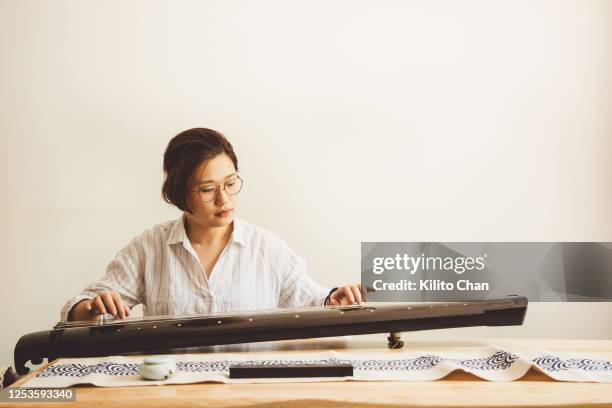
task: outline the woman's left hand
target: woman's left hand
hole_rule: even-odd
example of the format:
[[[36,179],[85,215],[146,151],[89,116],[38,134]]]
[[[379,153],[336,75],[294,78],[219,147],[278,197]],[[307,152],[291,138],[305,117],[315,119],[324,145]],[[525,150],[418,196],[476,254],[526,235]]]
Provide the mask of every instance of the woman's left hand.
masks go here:
[[[362,298],[361,283],[356,285],[348,285],[340,287],[331,294],[329,304],[334,306],[341,305],[361,304],[364,299]]]

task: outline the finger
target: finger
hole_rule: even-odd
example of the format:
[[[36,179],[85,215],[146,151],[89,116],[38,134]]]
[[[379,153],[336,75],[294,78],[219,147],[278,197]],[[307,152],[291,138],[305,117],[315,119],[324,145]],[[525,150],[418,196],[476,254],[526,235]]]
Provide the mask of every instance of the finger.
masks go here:
[[[361,296],[363,302],[367,302],[367,290],[365,289],[361,283],[358,285]]]
[[[347,301],[348,299],[349,304],[351,304],[355,303],[355,298],[352,291],[350,286],[344,286],[343,289],[343,291],[346,295]]]
[[[94,303],[95,309],[94,311],[96,315],[102,314],[106,314],[107,312],[103,302],[100,296],[98,296],[94,299]]]
[[[360,291],[357,285],[352,285],[351,288],[352,291],[355,299],[358,304],[360,304],[362,303],[362,299]]]
[[[94,300],[88,300],[84,302],[86,310],[90,311],[91,313],[92,307],[92,301]]]
[[[125,312],[125,306],[120,295],[116,292],[112,292],[111,296],[116,306],[117,312],[120,318],[120,319],[124,319],[126,317]]]
[[[346,288],[344,287],[339,290],[339,293],[340,291],[338,298],[339,304],[342,306],[348,305],[352,304],[352,303],[346,291]]]
[[[124,303],[121,297],[117,292],[113,292],[112,295],[114,301],[117,309],[118,314],[120,318],[120,319],[124,319],[126,316],[125,308],[126,308]]]
[[[346,296],[345,295],[344,289],[345,288],[341,287],[334,292],[332,296],[337,306],[338,305],[342,305],[346,304],[347,301],[345,300]]]
[[[101,295],[101,296],[107,309],[113,316],[117,316],[117,309],[114,303],[111,293],[107,292],[106,292]]]
[[[125,315],[128,316],[130,315],[130,308],[126,305],[124,304],[125,311]]]

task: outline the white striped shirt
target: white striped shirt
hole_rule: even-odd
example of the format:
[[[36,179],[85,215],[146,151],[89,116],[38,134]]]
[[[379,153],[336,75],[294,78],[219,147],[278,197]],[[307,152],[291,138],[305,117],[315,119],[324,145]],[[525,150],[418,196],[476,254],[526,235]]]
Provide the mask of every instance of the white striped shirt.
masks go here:
[[[88,286],[77,296],[67,301],[61,312],[61,320],[65,321],[70,310],[75,304],[84,299],[90,299],[105,291],[117,291],[129,308],[143,303],[145,316],[236,312],[261,309],[288,308],[322,305],[330,290],[316,283],[306,272],[306,261],[298,255],[278,236],[264,229],[234,217],[232,234],[228,243],[219,256],[208,278],[186,234],[183,215],[177,220],[159,224],[132,239],[107,266],[106,272],[101,280]]]

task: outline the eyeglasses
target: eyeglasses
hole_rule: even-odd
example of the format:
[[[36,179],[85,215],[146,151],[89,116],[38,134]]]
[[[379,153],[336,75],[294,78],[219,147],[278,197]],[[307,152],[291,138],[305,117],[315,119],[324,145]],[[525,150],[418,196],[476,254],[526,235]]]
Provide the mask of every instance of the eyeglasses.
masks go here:
[[[217,197],[218,192],[222,189],[220,184],[210,184],[201,187],[196,190],[191,189],[190,191],[197,192],[200,196],[201,200],[205,202],[214,201]],[[223,189],[227,194],[231,196],[236,195],[241,191],[243,184],[243,180],[239,176],[235,176],[235,177],[223,183]]]

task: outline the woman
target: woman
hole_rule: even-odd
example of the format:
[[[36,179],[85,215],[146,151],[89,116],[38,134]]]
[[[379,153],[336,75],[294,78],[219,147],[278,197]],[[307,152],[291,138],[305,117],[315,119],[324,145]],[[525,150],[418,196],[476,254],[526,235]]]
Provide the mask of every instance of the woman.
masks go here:
[[[238,162],[232,146],[222,134],[207,128],[194,128],[181,133],[170,141],[164,155],[164,168],[165,178],[162,189],[163,199],[184,212],[179,219],[157,225],[136,237],[118,253],[108,266],[104,277],[98,282],[90,285],[80,294],[66,303],[61,312],[61,320],[93,320],[106,313],[122,319],[130,315],[130,308],[143,303],[145,315],[178,315],[196,313],[247,311],[247,310],[361,303],[362,299],[359,285],[349,285],[330,290],[319,285],[307,275],[305,262],[278,236],[236,217],[237,197],[244,183],[238,172]]]

